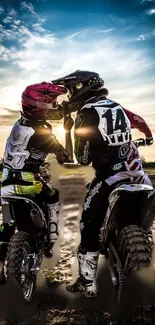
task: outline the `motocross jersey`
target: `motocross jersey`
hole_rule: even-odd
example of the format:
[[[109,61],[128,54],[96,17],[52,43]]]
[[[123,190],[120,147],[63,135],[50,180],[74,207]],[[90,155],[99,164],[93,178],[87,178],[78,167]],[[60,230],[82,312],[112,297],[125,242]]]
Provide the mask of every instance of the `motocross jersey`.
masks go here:
[[[119,172],[132,171],[138,171],[142,170],[142,166],[137,148],[132,141],[131,128],[135,127],[144,132],[146,137],[151,138],[152,134],[149,128],[143,119],[136,115],[125,109],[118,103],[104,97],[103,99],[99,99],[98,101],[95,99],[88,102],[80,109],[75,120],[75,155],[79,163],[83,165],[89,165],[91,162],[96,172],[96,176],[103,178],[109,175],[112,175]]]
[[[55,153],[62,152],[66,149],[59,143],[55,136],[51,133],[51,129],[48,123],[40,124],[34,123],[28,120],[23,117],[17,121],[16,121],[8,138],[6,144],[4,155],[4,165],[12,170],[19,171],[24,171],[37,173],[41,164],[42,164],[46,157],[50,153]]]

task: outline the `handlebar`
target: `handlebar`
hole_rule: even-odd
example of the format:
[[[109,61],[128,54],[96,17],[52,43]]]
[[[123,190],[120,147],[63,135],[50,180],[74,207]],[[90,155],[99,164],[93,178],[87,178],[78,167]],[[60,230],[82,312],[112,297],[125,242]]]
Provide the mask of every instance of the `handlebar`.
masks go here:
[[[146,146],[146,140],[142,138],[140,138],[132,141],[136,146],[137,148],[141,146]]]

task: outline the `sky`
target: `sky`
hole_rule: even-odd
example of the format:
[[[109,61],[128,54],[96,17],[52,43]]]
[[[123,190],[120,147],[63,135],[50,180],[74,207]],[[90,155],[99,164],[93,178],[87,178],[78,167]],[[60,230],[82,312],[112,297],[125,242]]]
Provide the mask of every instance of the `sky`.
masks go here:
[[[15,117],[6,108],[10,110],[19,110],[21,106],[21,93],[27,85],[44,81],[48,81],[72,72],[78,69],[84,69],[98,72],[105,81],[105,85],[109,91],[109,98],[118,101],[121,105],[145,118],[155,135],[155,0],[77,0],[61,0],[57,1],[51,0],[33,0],[29,1],[11,0],[0,0],[0,7],[0,119],[0,123],[7,127]]]

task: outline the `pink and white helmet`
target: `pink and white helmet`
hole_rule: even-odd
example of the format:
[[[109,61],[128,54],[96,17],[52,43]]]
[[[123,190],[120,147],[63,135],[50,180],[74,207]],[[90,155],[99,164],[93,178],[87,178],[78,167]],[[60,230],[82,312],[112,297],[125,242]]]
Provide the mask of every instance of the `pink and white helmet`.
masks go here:
[[[25,117],[38,120],[43,120],[50,119],[51,114],[53,110],[57,108],[57,97],[60,95],[66,94],[67,93],[67,89],[63,86],[58,86],[51,83],[42,82],[44,83],[35,84],[27,86],[23,93],[22,94],[22,106],[23,112]]]

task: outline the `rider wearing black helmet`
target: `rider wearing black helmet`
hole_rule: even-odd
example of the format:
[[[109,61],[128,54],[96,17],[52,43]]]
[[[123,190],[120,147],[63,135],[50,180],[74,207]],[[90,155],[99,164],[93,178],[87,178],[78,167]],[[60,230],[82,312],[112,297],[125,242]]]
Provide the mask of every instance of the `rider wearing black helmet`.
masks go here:
[[[104,82],[97,72],[83,71],[78,70],[73,73],[51,82],[56,84],[65,86],[68,90],[69,96],[68,104],[64,103],[65,107],[67,106],[69,113],[77,110],[77,116],[75,120],[75,155],[79,163],[83,165],[87,165],[92,164],[96,172],[96,176],[91,182],[87,191],[80,223],[81,241],[78,249],[79,271],[79,276],[75,283],[67,287],[68,291],[73,292],[83,292],[88,296],[92,296],[96,295],[98,289],[96,281],[96,275],[99,252],[99,233],[108,205],[108,196],[114,188],[121,180],[147,184],[151,184],[150,180],[144,172],[137,148],[132,141],[131,128],[136,128],[145,133],[146,141],[146,145],[151,145],[153,142],[152,133],[145,121],[139,116],[125,109],[118,103],[107,98],[108,90],[104,88]],[[68,132],[69,130],[69,121],[72,121],[70,116],[66,122]]]

